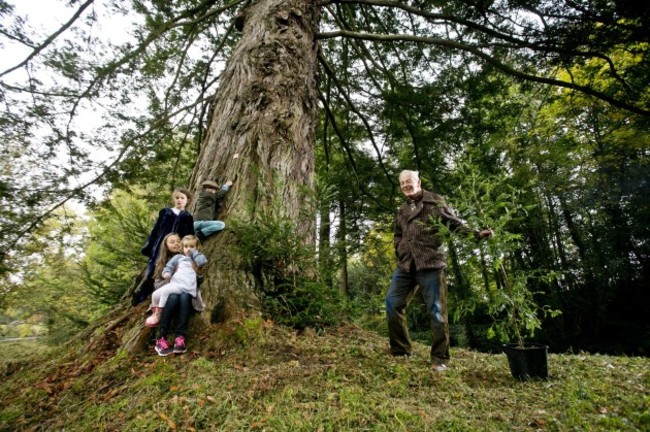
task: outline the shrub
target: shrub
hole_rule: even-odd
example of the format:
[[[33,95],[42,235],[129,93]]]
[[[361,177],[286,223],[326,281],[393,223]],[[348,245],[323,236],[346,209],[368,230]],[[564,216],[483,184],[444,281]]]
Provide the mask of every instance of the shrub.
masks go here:
[[[266,215],[253,222],[232,221],[230,226],[237,239],[236,248],[245,266],[255,277],[257,290],[262,306],[262,312],[269,318],[278,323],[298,329],[309,327],[323,327],[337,322],[343,315],[343,301],[338,291],[317,282],[317,275],[314,249],[302,242],[301,230],[295,221],[278,216]]]

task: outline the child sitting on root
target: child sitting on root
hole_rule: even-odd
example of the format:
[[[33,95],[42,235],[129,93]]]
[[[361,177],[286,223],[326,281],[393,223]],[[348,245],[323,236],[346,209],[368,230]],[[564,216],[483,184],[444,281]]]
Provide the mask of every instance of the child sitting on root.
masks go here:
[[[196,298],[187,293],[169,295],[164,311],[161,315],[158,327],[158,337],[156,338],[155,349],[158,354],[163,357],[172,353],[179,354],[186,352],[186,340],[190,316],[194,312],[201,312],[206,308],[202,300],[199,288],[203,280],[203,276],[197,275],[197,293]],[[175,233],[169,233],[163,240],[154,271],[154,288],[158,289],[168,284],[171,280],[162,278],[164,269],[171,258],[182,253],[181,237]],[[175,338],[172,348],[167,339],[173,320],[175,324]]]
[[[154,291],[152,295],[152,307],[153,313],[145,322],[146,326],[151,327],[155,327],[159,324],[162,311],[166,304],[168,297],[172,294],[177,294],[188,293],[193,297],[197,297],[197,274],[207,263],[207,258],[198,250],[199,242],[196,236],[192,235],[186,235],[181,241],[182,251],[182,255],[175,255],[168,261],[162,273],[162,278],[170,282]]]

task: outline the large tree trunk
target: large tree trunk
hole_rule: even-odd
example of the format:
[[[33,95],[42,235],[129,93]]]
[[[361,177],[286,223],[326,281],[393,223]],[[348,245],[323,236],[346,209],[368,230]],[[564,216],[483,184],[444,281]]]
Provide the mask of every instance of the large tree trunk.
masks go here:
[[[309,0],[259,0],[244,10],[243,34],[221,77],[219,89],[214,101],[206,135],[191,180],[191,189],[197,192],[204,180],[236,180],[228,195],[220,218],[227,223],[235,218],[240,221],[253,223],[273,212],[297,222],[303,241],[312,245],[315,240],[314,231],[315,209],[309,208],[311,200],[305,199],[305,191],[311,191],[313,182],[315,129],[317,120],[317,43],[314,37],[318,28],[319,8]],[[206,281],[201,288],[208,310],[202,314],[203,321],[222,321],[250,306],[256,307],[254,291],[255,278],[243,269],[232,245],[234,239],[226,227],[226,232],[205,241],[204,250],[210,262],[206,271]],[[241,156],[233,162],[235,153]]]
[[[233,245],[236,240],[227,225],[235,219],[252,224],[268,216],[287,218],[297,224],[297,234],[307,244],[313,245],[315,240],[315,210],[305,196],[312,188],[314,168],[314,147],[317,118],[317,43],[314,36],[318,28],[320,7],[307,0],[258,0],[243,11],[243,34],[221,77],[219,88],[213,103],[205,137],[190,183],[191,190],[198,192],[204,180],[234,181],[219,218],[226,222],[226,231],[205,241],[204,251],[209,260],[201,290],[207,309],[194,318],[191,333],[212,322],[220,322],[242,315],[248,309],[259,310],[255,285],[260,281],[244,266]],[[129,295],[142,280],[140,274],[123,301],[97,325],[105,331],[90,330],[81,336],[89,338],[88,345],[91,349],[111,345],[133,353],[142,350],[151,334],[143,324],[144,303],[135,308],[127,304]],[[232,161],[237,152],[240,158]]]

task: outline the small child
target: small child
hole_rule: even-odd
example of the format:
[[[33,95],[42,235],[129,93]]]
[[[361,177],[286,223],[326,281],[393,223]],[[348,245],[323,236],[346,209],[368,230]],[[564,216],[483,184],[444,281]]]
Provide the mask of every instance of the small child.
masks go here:
[[[161,315],[168,298],[172,294],[177,294],[188,293],[193,297],[197,297],[197,274],[207,263],[207,258],[202,253],[198,251],[199,241],[194,235],[186,235],[181,241],[183,253],[172,257],[167,263],[162,272],[162,278],[170,282],[154,291],[152,295],[152,305],[153,313],[146,321],[146,326],[151,327],[155,327],[159,325]]]
[[[224,198],[233,182],[229,180],[220,187],[217,182],[209,181],[202,182],[202,189],[199,193],[197,199],[193,217],[194,222],[193,226],[196,234],[200,241],[204,241],[208,237],[224,229],[226,224],[218,218]],[[239,155],[237,153],[233,156],[233,160],[238,159]]]

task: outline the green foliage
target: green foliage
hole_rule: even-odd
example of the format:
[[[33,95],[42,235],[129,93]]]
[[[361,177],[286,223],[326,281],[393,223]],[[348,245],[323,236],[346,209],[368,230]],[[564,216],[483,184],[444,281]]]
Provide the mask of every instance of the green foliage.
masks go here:
[[[23,265],[9,270],[0,305],[10,315],[19,309],[21,320],[30,319],[48,327],[50,340],[55,343],[66,340],[118,302],[130,285],[134,277],[144,268],[146,260],[139,251],[152,225],[152,210],[145,199],[146,195],[139,187],[129,191],[115,190],[109,200],[87,212],[84,218],[78,217],[76,213],[66,208],[57,211],[39,228],[36,240],[26,245],[20,255]],[[27,327],[15,336],[31,335],[35,329]]]
[[[457,238],[439,221],[431,221],[449,241],[454,242],[459,255],[461,271],[470,281],[470,292],[462,296],[457,296],[453,311],[454,319],[458,321],[480,310],[495,320],[488,333],[488,337],[497,337],[504,342],[514,338],[522,347],[524,337],[533,335],[539,329],[545,316],[555,317],[561,312],[539,302],[533,297],[544,292],[535,292],[534,287],[540,284],[550,285],[559,275],[551,270],[538,269],[530,270],[517,265],[516,261],[522,247],[522,235],[516,232],[519,221],[535,209],[526,207],[519,198],[519,191],[508,184],[507,176],[485,176],[473,167],[471,159],[458,164],[458,176],[461,180],[459,187],[463,194],[453,203],[466,216],[469,226],[489,227],[494,232],[493,236],[477,245],[473,235]]]
[[[233,332],[229,337],[232,341],[241,346],[248,347],[258,342],[263,337],[264,331],[264,320],[259,317],[254,317],[252,318],[247,318],[237,325]]]
[[[315,280],[315,267],[313,247],[303,243],[297,222],[283,217],[271,215],[269,211],[266,215],[253,222],[231,221],[230,226],[237,239],[236,247],[247,271],[251,272],[257,281],[256,288],[261,299],[263,312],[276,322],[300,329],[307,327],[321,327],[337,323],[342,315],[342,300],[337,291]]]
[[[271,293],[265,293],[265,299],[264,303],[266,312],[278,323],[298,329],[309,327],[320,329],[324,327],[340,323],[345,316],[345,304],[338,291],[321,283],[303,279],[299,284],[288,286],[279,286],[277,290]]]
[[[82,241],[85,231],[75,212],[65,208],[55,212],[39,229],[38,241],[31,242],[22,252],[22,266],[12,269],[12,277],[19,279],[20,283],[14,285],[7,295],[5,307],[12,307],[21,311],[24,319],[32,316],[32,322],[38,322],[48,326],[50,338],[54,341],[64,339],[77,332],[104,311],[82,284],[79,263],[83,257],[82,252]]]
[[[32,324],[20,321],[16,321],[5,325],[0,325],[0,337],[13,338],[20,338],[44,336],[46,335],[48,330],[46,326],[42,324]]]
[[[109,199],[90,213],[90,219],[87,224],[89,235],[85,244],[86,253],[80,265],[85,286],[99,304],[113,305],[122,297],[134,278],[144,267],[146,260],[139,252],[151,228],[150,209],[142,198],[142,191],[138,189],[129,191],[115,190]]]
[[[558,276],[550,272],[538,276],[533,272],[515,271],[509,274],[503,272],[504,267],[501,267],[501,275],[503,285],[495,291],[487,305],[487,313],[495,319],[495,323],[487,333],[490,338],[497,336],[503,341],[508,341],[514,338],[518,345],[523,347],[525,337],[534,335],[542,326],[542,318],[558,316],[561,312],[548,305],[540,304],[534,298],[535,294],[543,294],[542,291],[532,292],[532,281],[550,283]]]
[[[634,116],[592,99],[563,91],[540,100],[529,95],[532,105],[520,112],[518,125],[525,126],[499,147],[505,156],[503,163],[513,172],[513,182],[523,189],[520,198],[523,202],[536,204],[536,209],[516,229],[524,235],[524,244],[518,258],[519,264],[531,269],[540,268],[555,270],[560,276],[548,289],[540,286],[553,307],[565,310],[563,316],[543,329],[554,332],[547,335],[550,342],[566,341],[561,349],[580,347],[594,351],[616,353],[646,353],[650,351],[649,338],[637,336],[650,332],[642,305],[648,303],[648,275],[647,271],[648,241],[649,206],[645,199],[650,160],[647,148],[650,137],[647,117]],[[570,75],[593,79],[594,84],[613,92],[622,82],[610,76],[601,61],[573,66]],[[642,60],[642,56],[629,56],[632,51],[616,49],[610,54],[631,64]]]
[[[385,294],[391,275],[395,267],[394,248],[393,244],[392,233],[384,227],[377,226],[377,228],[369,231],[365,237],[358,253],[353,256],[349,261],[349,285],[350,297],[353,299],[361,299]]]

